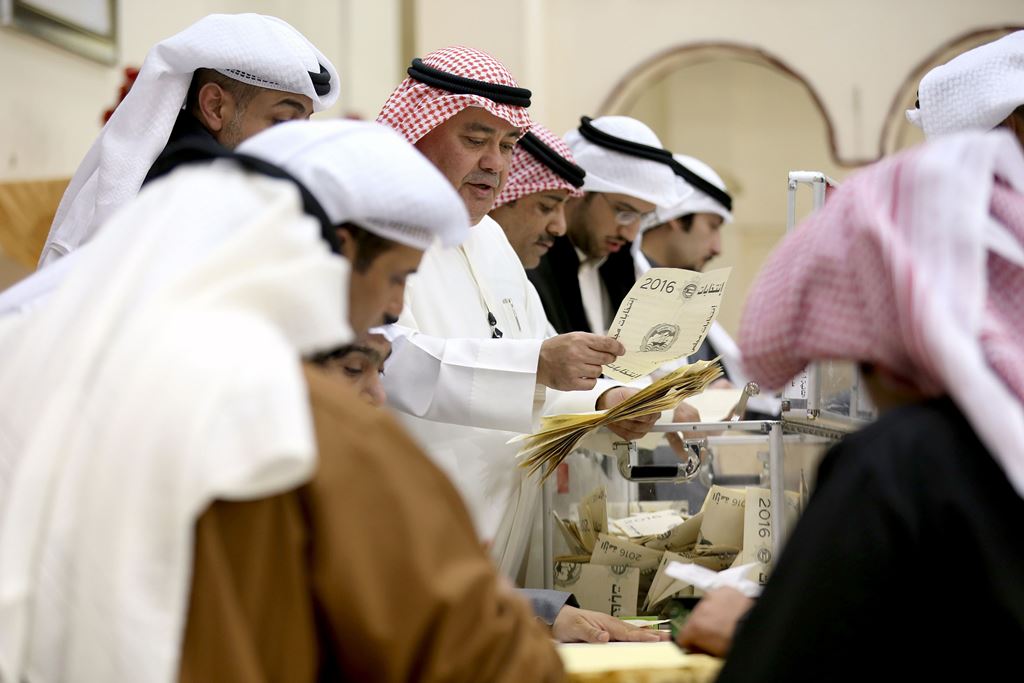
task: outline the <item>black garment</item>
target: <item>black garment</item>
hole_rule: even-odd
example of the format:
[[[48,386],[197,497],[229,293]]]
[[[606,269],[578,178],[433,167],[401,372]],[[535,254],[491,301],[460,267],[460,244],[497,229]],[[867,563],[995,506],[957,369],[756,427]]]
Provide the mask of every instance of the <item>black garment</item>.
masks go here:
[[[194,150],[195,158],[205,160],[224,156],[226,150],[191,112],[184,109],[179,113],[165,146],[152,165],[144,180],[143,185],[167,173],[187,160],[182,158],[182,154],[174,151],[184,146]]]
[[[939,399],[897,409],[830,450],[821,465],[817,488],[758,603],[740,628],[719,681],[986,680],[996,671],[1020,671],[1020,648],[1024,643],[1024,504],[951,399]]]
[[[548,319],[559,334],[577,331],[593,332],[604,334],[608,330],[591,330],[582,301],[578,274],[580,262],[575,249],[567,235],[554,239],[554,244],[535,269],[526,272],[540,295]],[[599,274],[608,294],[612,316],[616,313],[620,304],[635,282],[635,265],[627,243],[617,252],[610,255],[599,269]]]

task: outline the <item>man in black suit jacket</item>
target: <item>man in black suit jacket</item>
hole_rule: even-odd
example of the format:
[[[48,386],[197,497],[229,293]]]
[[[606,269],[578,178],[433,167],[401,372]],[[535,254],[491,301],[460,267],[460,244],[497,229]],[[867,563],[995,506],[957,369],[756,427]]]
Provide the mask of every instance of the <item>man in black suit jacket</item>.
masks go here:
[[[594,120],[584,117],[579,128],[569,132],[565,138],[577,162],[586,172],[583,185],[584,197],[570,198],[565,205],[567,234],[557,239],[530,276],[543,302],[548,319],[559,333],[578,331],[605,333],[612,316],[635,280],[635,271],[629,247],[638,234],[642,220],[659,206],[668,207],[682,198],[682,185],[673,169],[673,160],[650,128],[634,118],[609,116]]]

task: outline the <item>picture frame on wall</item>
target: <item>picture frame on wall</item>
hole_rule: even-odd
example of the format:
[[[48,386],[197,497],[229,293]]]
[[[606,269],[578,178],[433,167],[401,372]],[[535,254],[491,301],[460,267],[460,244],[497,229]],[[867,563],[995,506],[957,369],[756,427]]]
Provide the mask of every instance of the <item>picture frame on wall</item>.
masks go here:
[[[0,0],[0,20],[3,24],[23,31],[85,57],[106,64],[116,64],[118,59],[118,0]]]

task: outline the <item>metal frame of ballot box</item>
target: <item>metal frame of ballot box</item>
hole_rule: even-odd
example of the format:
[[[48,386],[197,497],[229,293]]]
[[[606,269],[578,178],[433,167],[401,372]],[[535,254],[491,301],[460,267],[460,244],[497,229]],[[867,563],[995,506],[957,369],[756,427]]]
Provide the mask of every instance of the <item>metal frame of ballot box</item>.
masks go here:
[[[820,410],[820,395],[821,373],[819,364],[812,364],[793,380],[783,393],[783,400],[789,403],[783,406],[783,414],[793,408],[806,408],[808,419],[814,419]],[[813,210],[819,209],[824,203],[828,187],[835,187],[837,183],[823,173],[811,171],[793,171],[788,173],[787,196],[787,234],[794,230],[796,223],[797,192],[801,184],[810,186],[812,193]]]
[[[683,441],[692,454],[688,461],[669,466],[637,465],[638,451],[636,442],[616,442],[613,447],[618,473],[627,481],[635,484],[657,482],[687,482],[697,476],[708,452],[741,434],[747,439],[765,439],[768,447],[767,469],[771,508],[775,511],[768,522],[772,537],[772,562],[780,555],[787,536],[785,513],[785,443],[810,437],[833,442],[874,419],[875,411],[862,387],[859,374],[855,372],[842,387],[848,390],[848,406],[842,411],[823,400],[824,382],[840,364],[814,362],[782,391],[782,411],[779,420],[742,420],[689,423],[658,423],[651,430],[658,432],[706,432],[708,436]],[[788,175],[787,232],[792,231],[796,224],[797,189],[802,185],[810,186],[814,211],[824,204],[827,188],[838,186],[835,181],[821,172],[795,171]],[[553,491],[549,479],[544,486],[542,494],[544,586],[553,589],[554,538],[550,518],[553,507]],[[747,398],[757,393],[757,385],[747,385],[740,406],[745,406]]]
[[[847,420],[857,421],[873,417],[874,410],[861,384],[859,373],[853,373],[849,399],[849,407],[843,414],[822,405],[822,394],[823,372],[828,363],[813,363],[792,380],[782,393],[782,415],[786,420],[812,422],[820,416],[843,422]],[[815,171],[793,171],[788,174],[787,195],[787,234],[795,228],[797,220],[797,193],[800,185],[808,185],[812,194],[812,210],[816,211],[823,206],[828,188],[835,188],[839,183],[823,173]],[[799,411],[805,411],[803,415],[799,416]]]
[[[785,443],[790,440],[801,440],[807,437],[814,437],[831,442],[836,441],[863,424],[862,420],[840,416],[828,418],[818,416],[812,421],[784,417],[778,420],[739,420],[714,422],[658,423],[651,430],[657,432],[704,432],[725,434],[684,440],[684,445],[695,454],[686,461],[673,466],[637,465],[638,451],[636,442],[619,441],[613,444],[617,472],[626,480],[634,484],[660,482],[682,483],[693,480],[698,474],[704,461],[704,453],[714,446],[731,438],[728,434],[745,434],[756,439],[761,436],[767,443],[768,487],[770,491],[771,510],[780,511],[768,519],[772,542],[772,559],[777,558],[781,552],[788,534],[785,516]],[[554,531],[550,522],[553,506],[552,480],[548,479],[542,488],[544,588],[554,588],[553,564],[554,560]]]

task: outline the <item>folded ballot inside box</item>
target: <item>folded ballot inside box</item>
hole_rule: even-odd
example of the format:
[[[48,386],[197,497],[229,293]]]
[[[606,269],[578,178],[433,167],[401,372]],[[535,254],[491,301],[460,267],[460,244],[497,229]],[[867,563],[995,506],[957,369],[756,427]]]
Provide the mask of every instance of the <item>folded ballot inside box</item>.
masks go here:
[[[619,617],[635,615],[639,592],[640,572],[638,568],[621,565],[615,566],[593,564],[588,561],[581,561],[561,558],[554,563],[554,586],[556,590],[569,592],[574,594],[581,607]]]
[[[674,580],[689,584],[695,588],[705,592],[719,588],[727,587],[732,588],[751,598],[759,597],[762,586],[749,578],[757,571],[757,564],[749,564],[737,566],[718,572],[687,562],[671,562],[666,569],[666,574]]]
[[[733,568],[744,564],[743,577],[757,584],[764,584],[772,557],[772,515],[770,490],[756,487],[738,489],[713,485],[699,513],[688,516],[674,509],[638,513],[624,517],[609,519],[605,492],[602,486],[589,493],[577,507],[578,520],[554,518],[572,554],[557,558],[554,567],[555,589],[573,592],[583,607],[617,616],[660,613],[669,600],[703,594],[703,583],[680,578],[678,566],[690,565],[694,576],[734,575]],[[797,493],[786,491],[786,522],[791,528],[799,514],[800,498]]]

